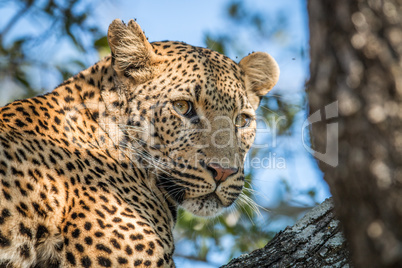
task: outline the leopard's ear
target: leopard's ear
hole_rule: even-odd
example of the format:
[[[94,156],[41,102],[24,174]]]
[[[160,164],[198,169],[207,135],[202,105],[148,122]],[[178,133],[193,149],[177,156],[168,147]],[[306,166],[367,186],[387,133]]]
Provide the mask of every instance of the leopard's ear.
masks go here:
[[[117,18],[110,25],[108,31],[108,41],[112,54],[112,65],[117,74],[126,77],[133,78],[136,83],[140,83],[148,80],[152,78],[157,64],[162,61],[161,57],[155,54],[151,45],[148,41],[141,28],[134,20],[130,20],[127,25]]]
[[[255,52],[243,58],[239,63],[240,66],[245,73],[245,80],[246,92],[249,100],[251,104],[255,110],[258,108],[261,98],[271,90],[275,85],[278,81],[279,77],[279,67],[277,63],[269,54],[262,52]]]

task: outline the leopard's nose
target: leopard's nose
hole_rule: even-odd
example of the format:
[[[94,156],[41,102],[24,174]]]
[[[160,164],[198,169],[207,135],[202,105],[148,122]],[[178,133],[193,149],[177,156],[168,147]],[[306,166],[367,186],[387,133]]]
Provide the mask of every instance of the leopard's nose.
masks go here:
[[[223,168],[220,164],[216,163],[209,163],[207,166],[208,169],[212,172],[214,180],[217,182],[223,182],[230,176],[237,173],[238,172],[238,168]]]

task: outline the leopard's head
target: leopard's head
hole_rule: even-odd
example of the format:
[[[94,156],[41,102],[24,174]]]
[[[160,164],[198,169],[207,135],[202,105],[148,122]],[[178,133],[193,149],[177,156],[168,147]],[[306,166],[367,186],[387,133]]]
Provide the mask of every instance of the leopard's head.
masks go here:
[[[227,57],[209,49],[192,46],[184,43],[168,41],[149,43],[138,24],[131,20],[127,25],[116,19],[109,27],[108,40],[112,53],[112,66],[116,73],[115,82],[128,104],[125,110],[126,120],[120,123],[120,129],[124,134],[120,141],[122,150],[130,152],[131,159],[146,169],[149,177],[166,196],[178,205],[198,216],[214,216],[233,204],[240,194],[244,184],[244,159],[254,140],[256,129],[255,111],[258,107],[261,97],[273,88],[279,78],[279,68],[274,59],[266,53],[257,52],[244,57],[238,64]]]

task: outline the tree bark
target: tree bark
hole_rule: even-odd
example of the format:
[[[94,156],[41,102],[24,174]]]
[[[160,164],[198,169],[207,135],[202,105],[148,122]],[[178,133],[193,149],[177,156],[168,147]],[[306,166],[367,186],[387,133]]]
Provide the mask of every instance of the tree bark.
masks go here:
[[[309,0],[308,7],[310,21],[311,77],[307,88],[311,113],[321,109],[324,118],[334,117],[335,110],[327,109],[325,114],[323,108],[334,102],[339,109],[339,120],[333,119],[312,124],[312,143],[314,150],[318,151],[319,164],[330,187],[334,200],[336,213],[344,229],[344,233],[349,245],[355,267],[402,267],[402,79],[402,0],[343,0],[333,1]],[[339,145],[339,164],[335,167],[324,156],[326,145],[334,141],[327,140],[326,133],[332,131],[328,137],[340,136],[334,142]],[[329,123],[338,123],[339,131],[330,130]]]
[[[222,268],[230,268],[281,267],[349,267],[349,254],[346,246],[346,242],[343,237],[339,223],[334,217],[332,201],[329,199],[324,202],[310,211],[292,227],[288,227],[283,231],[277,234],[264,248],[256,250],[249,254],[234,259]]]

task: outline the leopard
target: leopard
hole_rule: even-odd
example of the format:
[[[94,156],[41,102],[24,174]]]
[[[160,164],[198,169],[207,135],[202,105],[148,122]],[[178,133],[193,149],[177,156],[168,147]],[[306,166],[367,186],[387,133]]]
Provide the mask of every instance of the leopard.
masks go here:
[[[245,181],[244,161],[256,135],[256,112],[262,97],[274,87],[279,78],[279,66],[272,56],[264,52],[253,52],[236,62],[216,51],[176,41],[164,41],[150,42],[134,19],[126,23],[117,18],[108,27],[107,38],[111,53],[92,66],[65,81],[49,93],[12,102],[0,109],[0,267],[176,267],[173,258],[175,246],[172,232],[176,222],[179,207],[199,217],[214,217],[234,206],[242,191]]]

